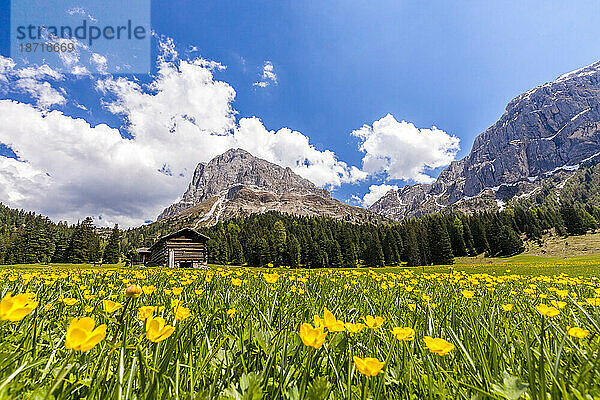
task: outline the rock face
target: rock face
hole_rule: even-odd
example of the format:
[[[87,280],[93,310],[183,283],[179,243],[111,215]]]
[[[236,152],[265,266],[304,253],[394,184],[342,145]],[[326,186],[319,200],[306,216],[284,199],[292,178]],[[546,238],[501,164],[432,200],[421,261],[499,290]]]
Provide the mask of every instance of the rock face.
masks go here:
[[[600,155],[600,61],[591,65],[561,76],[554,81],[535,88],[518,96],[507,105],[505,112],[498,121],[475,139],[471,153],[462,160],[454,162],[444,170],[433,184],[418,184],[391,191],[371,206],[370,210],[396,220],[438,211],[449,206],[470,210],[496,203],[500,206],[514,196],[523,196],[535,189],[536,183],[540,183],[559,171],[574,171],[582,163],[594,159]]]
[[[290,168],[285,168],[253,156],[243,149],[231,149],[206,163],[200,163],[196,168],[191,182],[181,201],[166,208],[158,218],[160,220],[184,215],[196,220],[196,225],[209,225],[228,218],[269,211],[276,211],[300,215],[316,216],[323,215],[355,221],[380,220],[381,216],[360,208],[350,206],[332,198],[329,192],[316,186],[311,182],[294,173]]]

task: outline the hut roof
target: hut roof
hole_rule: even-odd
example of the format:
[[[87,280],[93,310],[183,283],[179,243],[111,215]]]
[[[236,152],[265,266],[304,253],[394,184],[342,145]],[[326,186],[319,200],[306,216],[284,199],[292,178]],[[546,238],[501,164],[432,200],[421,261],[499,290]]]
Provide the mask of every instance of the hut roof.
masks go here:
[[[183,236],[194,239],[199,241],[204,242],[210,239],[209,237],[198,232],[190,228],[184,228],[178,231],[164,236],[160,238],[150,247],[150,251],[158,244],[169,239],[181,236]]]

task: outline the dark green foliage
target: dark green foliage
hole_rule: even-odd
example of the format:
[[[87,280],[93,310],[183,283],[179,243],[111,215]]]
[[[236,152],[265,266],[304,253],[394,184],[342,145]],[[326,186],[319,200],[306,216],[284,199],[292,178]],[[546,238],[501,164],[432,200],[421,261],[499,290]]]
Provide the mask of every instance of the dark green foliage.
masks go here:
[[[121,257],[120,238],[121,234],[117,224],[115,225],[107,242],[103,255],[102,259],[104,263],[111,264],[115,264],[119,262]]]
[[[446,265],[453,264],[454,258],[449,234],[444,224],[437,218],[432,218],[430,223],[428,224],[429,246],[430,250],[431,262],[434,265]]]
[[[0,203],[0,263],[5,264],[37,263],[92,262],[100,261],[102,253],[102,242],[97,233],[97,229],[93,226],[91,218],[86,218],[83,222],[70,226],[65,222],[54,223],[46,217],[30,212],[8,208]]]

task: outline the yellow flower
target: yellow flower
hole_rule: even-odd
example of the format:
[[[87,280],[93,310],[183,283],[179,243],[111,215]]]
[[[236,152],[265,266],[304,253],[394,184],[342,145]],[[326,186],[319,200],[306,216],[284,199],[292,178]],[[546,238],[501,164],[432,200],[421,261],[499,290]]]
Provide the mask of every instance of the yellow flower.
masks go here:
[[[143,321],[149,318],[152,318],[154,314],[157,310],[157,306],[143,306],[138,309],[137,317],[138,319]]]
[[[324,317],[323,319],[325,327],[331,332],[340,332],[345,330],[345,325],[343,321],[339,320],[337,320],[333,314],[329,310],[325,308],[324,311]]]
[[[557,316],[560,312],[557,308],[543,304],[539,304],[536,308],[541,314],[547,317],[552,317]]]
[[[512,311],[513,307],[513,304],[509,304],[511,303],[507,304],[503,304],[502,307],[503,310],[508,312]]]
[[[551,303],[553,306],[559,309],[561,309],[565,307],[567,303],[563,301],[560,301],[552,300]]]
[[[408,307],[410,311],[415,311],[416,309],[416,304],[412,303],[408,304]]]
[[[226,311],[228,312],[226,312],[229,317],[233,316],[237,311],[235,308],[231,308]]]
[[[64,298],[60,300],[66,305],[69,306],[71,306],[79,302],[79,300],[74,298]]]
[[[412,341],[414,338],[415,332],[412,328],[408,327],[393,327],[392,332],[398,341]]]
[[[182,301],[178,299],[171,299],[170,304],[171,308],[176,308],[182,305]]]
[[[585,300],[589,305],[596,306],[600,306],[600,298],[589,298]]]
[[[380,362],[377,358],[365,357],[367,358],[362,359],[354,355],[353,359],[356,367],[361,374],[368,376],[375,376],[379,374],[384,366],[384,362]]]
[[[151,341],[156,343],[166,339],[174,332],[174,327],[170,325],[166,325],[165,320],[159,316],[154,318],[148,318],[146,321],[146,338]]]
[[[93,294],[85,294],[84,297],[86,300],[90,300],[95,297]]]
[[[95,307],[91,306],[88,305],[84,307],[84,311],[88,313],[92,312],[95,309],[93,308]]]
[[[175,295],[180,295],[182,293],[183,289],[183,287],[176,287],[172,289],[172,293]]]
[[[433,338],[426,335],[423,339],[427,347],[431,352],[442,356],[446,355],[456,347],[453,344],[441,338]]]
[[[311,324],[303,323],[300,329],[300,335],[301,339],[305,345],[317,349],[323,345],[327,332],[325,332],[323,327],[318,328],[314,328]]]
[[[367,327],[371,329],[377,329],[383,325],[384,320],[382,317],[378,316],[374,317],[370,315],[367,315],[367,316],[363,318]]]
[[[194,293],[197,295],[201,295],[203,292],[203,290],[199,289],[201,290],[194,290]]]
[[[364,324],[360,323],[352,323],[348,322],[344,324],[349,333],[359,333],[365,326]]]
[[[163,292],[168,295],[172,293],[172,290],[168,289],[164,288],[166,289],[163,289]]]
[[[9,293],[0,301],[0,319],[16,322],[21,320],[35,309],[39,303],[35,299],[35,293],[24,293],[13,296]]]
[[[123,307],[123,305],[117,302],[115,302],[111,300],[103,300],[103,308],[104,312],[108,313],[112,313]]]
[[[150,285],[148,286],[144,285],[143,287],[142,285],[142,290],[143,294],[148,295],[149,295],[155,292],[156,291],[156,287],[154,285]]]
[[[74,318],[70,323],[67,329],[65,344],[65,348],[84,352],[90,350],[105,338],[106,334],[107,325],[103,324],[95,327],[95,320],[87,316],[82,318]]]
[[[423,294],[422,297],[423,300],[427,302],[429,302],[431,300],[431,296],[427,295],[428,294]]]
[[[568,334],[573,337],[579,338],[580,339],[584,338],[589,335],[590,331],[577,327],[567,327]]]
[[[266,282],[270,284],[272,284],[276,283],[279,277],[280,276],[276,273],[275,273],[267,274],[269,273],[264,273],[263,276]]]
[[[175,315],[175,319],[179,321],[181,321],[189,317],[190,316],[190,312],[189,308],[188,308],[181,306],[177,308]]]
[[[142,288],[139,286],[135,284],[134,284],[132,285],[131,285],[125,289],[125,295],[128,297],[136,297],[140,296],[142,292]]]
[[[242,280],[238,278],[232,278],[231,281],[232,285],[237,286],[241,286],[242,282]]]
[[[324,319],[320,318],[320,316],[315,314],[313,318],[314,324],[317,328],[325,328],[325,323]]]
[[[461,292],[464,297],[468,299],[470,299],[474,297],[474,291],[466,290],[462,290]]]

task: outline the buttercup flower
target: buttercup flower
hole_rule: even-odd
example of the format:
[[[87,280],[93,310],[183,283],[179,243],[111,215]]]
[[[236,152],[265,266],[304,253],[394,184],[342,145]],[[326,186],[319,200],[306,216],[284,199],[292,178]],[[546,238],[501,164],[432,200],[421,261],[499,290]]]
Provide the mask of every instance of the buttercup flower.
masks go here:
[[[567,303],[563,301],[560,301],[552,300],[551,303],[553,306],[559,309],[561,309],[565,307]]]
[[[348,322],[344,324],[349,333],[359,333],[365,326],[364,324],[360,323],[352,323]]]
[[[303,323],[300,329],[300,336],[303,343],[307,346],[317,349],[323,345],[327,332],[324,331],[324,328],[314,328],[311,324],[307,323]]]
[[[453,344],[441,338],[433,338],[426,335],[423,339],[427,347],[431,352],[442,356],[446,355],[456,347]]]
[[[179,306],[176,311],[175,315],[175,319],[179,321],[183,320],[189,317],[190,316],[190,312],[189,308],[183,307],[184,306]]]
[[[103,324],[95,327],[95,320],[89,317],[84,317],[82,318],[74,318],[70,323],[67,329],[65,344],[65,348],[84,352],[90,350],[105,338],[106,334],[107,325]]]
[[[75,304],[79,302],[79,300],[74,298],[64,298],[60,300],[66,305],[70,306]]]
[[[323,319],[325,327],[331,332],[340,332],[345,330],[345,325],[343,321],[339,320],[337,320],[333,314],[329,310],[325,308],[324,313],[324,317]]]
[[[600,306],[600,298],[589,298],[585,300],[589,305],[596,306]]]
[[[513,304],[503,304],[502,307],[503,310],[508,312],[512,311],[513,307]]]
[[[414,338],[415,332],[412,328],[408,327],[394,327],[393,329],[392,327],[392,332],[398,341],[412,341]]]
[[[165,320],[159,316],[154,318],[148,318],[146,321],[146,338],[151,341],[156,343],[166,339],[173,333],[175,328],[170,325],[166,325]]]
[[[378,316],[374,317],[370,315],[368,315],[363,318],[367,327],[371,329],[377,329],[383,325],[384,320],[382,317]]]
[[[143,294],[148,295],[149,295],[155,292],[156,291],[156,287],[152,285],[147,286],[143,285],[142,288],[142,290]]]
[[[416,304],[412,303],[408,304],[408,307],[410,311],[415,311],[416,309]]]
[[[356,356],[354,356],[353,359],[356,367],[361,374],[368,376],[375,376],[379,374],[384,366],[384,362],[381,362],[376,358],[367,357],[363,359]]]
[[[19,321],[32,312],[39,304],[35,299],[35,293],[24,293],[13,296],[9,293],[0,301],[0,319],[14,322]]]
[[[560,312],[557,308],[543,304],[539,304],[536,308],[541,314],[547,317],[552,317],[557,316]]]
[[[154,306],[143,306],[138,309],[137,318],[143,321],[144,321],[149,318],[152,318],[158,307]]]
[[[172,289],[172,294],[176,295],[180,295],[182,293],[183,289],[183,287],[176,287]]]
[[[238,278],[232,278],[231,281],[232,285],[237,286],[241,286],[242,282],[242,280]]]
[[[264,273],[263,276],[266,282],[270,284],[272,284],[276,283],[279,277],[279,274],[275,273],[270,273],[272,274],[266,273]]]
[[[473,291],[469,290],[462,290],[461,292],[464,297],[468,299],[469,299],[473,298],[475,293]]]
[[[590,331],[577,327],[567,327],[567,331],[570,336],[581,339],[584,338],[589,335]]]
[[[108,313],[112,313],[123,307],[122,303],[115,302],[111,300],[103,300],[103,308],[104,312]]]
[[[226,311],[228,312],[226,312],[229,317],[233,316],[237,311],[235,308],[231,308]]]

